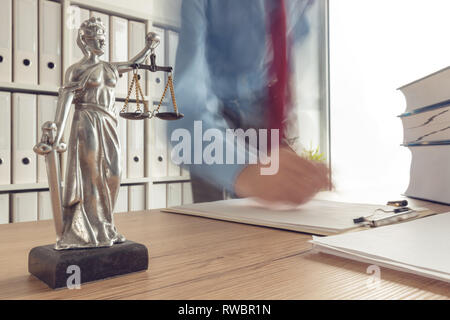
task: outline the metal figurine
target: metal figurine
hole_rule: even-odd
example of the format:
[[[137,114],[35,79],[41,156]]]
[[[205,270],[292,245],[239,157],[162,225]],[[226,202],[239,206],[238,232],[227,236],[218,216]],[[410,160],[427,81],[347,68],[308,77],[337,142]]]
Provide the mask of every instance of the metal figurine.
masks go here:
[[[129,61],[112,63],[100,60],[105,48],[105,28],[100,19],[93,17],[80,24],[77,42],[85,56],[67,69],[64,86],[60,89],[57,110],[54,122],[44,123],[42,139],[34,148],[35,152],[46,157],[47,168],[57,239],[55,250],[81,248],[108,247],[125,241],[125,237],[118,232],[114,224],[113,213],[119,190],[121,177],[120,145],[117,128],[118,122],[115,104],[115,89],[120,74],[132,71],[136,65],[142,64],[160,42],[158,35],[152,32],[147,34],[145,48]],[[72,102],[75,109],[68,146],[68,162],[65,178],[64,190],[62,190],[56,152],[64,152],[67,148],[61,141]]]

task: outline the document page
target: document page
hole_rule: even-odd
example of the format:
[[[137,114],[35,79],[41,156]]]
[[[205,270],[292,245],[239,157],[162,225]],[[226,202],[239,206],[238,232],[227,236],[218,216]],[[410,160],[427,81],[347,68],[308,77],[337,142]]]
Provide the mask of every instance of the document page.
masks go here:
[[[347,257],[359,260],[364,257],[381,261],[385,263],[400,266],[411,271],[432,272],[441,274],[441,276],[450,280],[450,213],[444,213],[403,223],[364,231],[326,237],[316,237],[311,241],[320,252],[322,247],[327,252],[333,254],[333,250],[340,252],[345,253]]]
[[[250,199],[235,199],[193,204],[169,208],[162,210],[167,212],[187,214],[237,222],[274,227],[322,235],[333,234],[357,227],[353,221],[353,219],[363,216],[368,216],[374,213],[376,209],[392,210],[392,207],[388,207],[383,205],[365,204],[348,203],[313,199],[309,202],[296,208],[276,207],[277,206],[266,207]]]

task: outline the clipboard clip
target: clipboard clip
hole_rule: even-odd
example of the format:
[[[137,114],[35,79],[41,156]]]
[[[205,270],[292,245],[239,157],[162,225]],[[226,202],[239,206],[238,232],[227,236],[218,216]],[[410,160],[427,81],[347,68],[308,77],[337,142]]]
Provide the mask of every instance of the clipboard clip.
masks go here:
[[[384,225],[392,224],[398,222],[416,217],[418,214],[418,212],[406,206],[408,204],[407,200],[401,200],[399,201],[388,201],[387,205],[393,206],[397,208],[390,210],[386,210],[380,208],[375,210],[375,212],[368,216],[364,216],[353,219],[354,224],[359,224],[368,225],[372,227],[376,227]],[[376,213],[379,211],[383,212],[380,214]]]

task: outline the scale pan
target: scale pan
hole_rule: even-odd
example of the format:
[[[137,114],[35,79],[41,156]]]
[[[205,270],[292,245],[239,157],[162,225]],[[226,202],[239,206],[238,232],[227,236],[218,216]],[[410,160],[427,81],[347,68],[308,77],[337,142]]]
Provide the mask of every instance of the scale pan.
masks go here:
[[[150,117],[150,113],[146,112],[122,112],[118,114],[123,118],[131,120],[139,120],[146,119]]]
[[[163,120],[177,120],[182,118],[185,116],[181,113],[173,112],[163,112],[159,113],[156,113],[155,116],[156,117]]]

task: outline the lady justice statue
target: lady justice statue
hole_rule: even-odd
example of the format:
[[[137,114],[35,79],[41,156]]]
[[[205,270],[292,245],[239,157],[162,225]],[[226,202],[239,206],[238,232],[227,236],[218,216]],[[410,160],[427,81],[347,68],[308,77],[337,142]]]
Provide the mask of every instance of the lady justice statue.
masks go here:
[[[113,212],[118,195],[121,177],[120,145],[117,128],[118,122],[115,100],[115,88],[120,75],[133,70],[132,66],[143,63],[159,43],[159,37],[154,33],[147,33],[145,48],[129,61],[121,62],[108,62],[100,60],[105,48],[105,28],[100,19],[93,17],[80,24],[77,43],[85,55],[80,61],[69,67],[65,75],[64,85],[60,90],[55,121],[44,123],[42,140],[34,149],[38,154],[45,155],[57,237],[56,250],[81,248],[108,247],[125,241],[124,236],[119,233],[114,225]],[[61,140],[72,103],[75,109],[68,146],[68,163],[65,175],[65,184],[63,193],[61,189],[57,160],[57,152],[64,152],[67,148]]]

